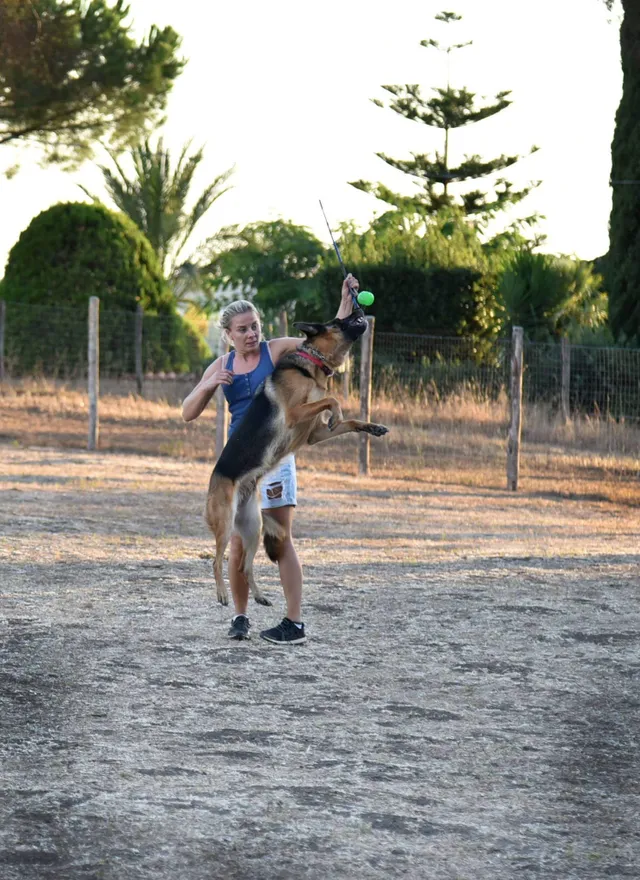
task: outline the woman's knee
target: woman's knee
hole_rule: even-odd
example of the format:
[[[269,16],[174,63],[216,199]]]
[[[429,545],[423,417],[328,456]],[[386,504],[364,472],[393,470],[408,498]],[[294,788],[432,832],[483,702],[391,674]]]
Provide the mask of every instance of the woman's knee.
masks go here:
[[[284,530],[286,536],[290,541],[292,538],[292,531],[293,515],[295,508],[292,506],[284,506],[279,508],[273,508],[263,509],[262,513],[276,521]]]

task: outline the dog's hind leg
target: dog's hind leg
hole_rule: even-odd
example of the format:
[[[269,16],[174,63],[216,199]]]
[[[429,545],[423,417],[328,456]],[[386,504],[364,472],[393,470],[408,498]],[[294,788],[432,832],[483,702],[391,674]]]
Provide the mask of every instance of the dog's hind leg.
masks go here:
[[[258,498],[258,493],[254,486],[253,490],[239,501],[234,524],[234,531],[241,537],[243,548],[242,569],[256,602],[260,604],[270,606],[272,602],[263,595],[255,580],[253,565],[255,555],[259,544],[261,527],[261,517]]]
[[[222,477],[214,472],[211,479],[207,499],[205,517],[207,523],[215,538],[216,546],[216,553],[213,567],[217,590],[217,599],[223,605],[228,605],[228,596],[223,573],[224,554],[231,536],[234,511],[234,485],[230,479]]]

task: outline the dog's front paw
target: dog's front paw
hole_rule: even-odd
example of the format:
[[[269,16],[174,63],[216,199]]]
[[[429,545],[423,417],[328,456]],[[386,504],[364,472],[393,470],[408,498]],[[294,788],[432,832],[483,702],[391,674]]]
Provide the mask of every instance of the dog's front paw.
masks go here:
[[[386,426],[378,424],[368,423],[361,429],[365,432],[374,436],[382,436],[388,433],[390,431]]]
[[[273,603],[266,597],[262,593],[254,595],[255,602],[261,605],[268,606],[272,606]]]
[[[327,423],[327,427],[329,431],[333,432],[338,425],[342,420],[342,414],[340,413],[336,414],[332,413]]]
[[[221,605],[226,606],[228,605],[228,595],[225,590],[224,594],[223,592],[217,591],[217,600]]]

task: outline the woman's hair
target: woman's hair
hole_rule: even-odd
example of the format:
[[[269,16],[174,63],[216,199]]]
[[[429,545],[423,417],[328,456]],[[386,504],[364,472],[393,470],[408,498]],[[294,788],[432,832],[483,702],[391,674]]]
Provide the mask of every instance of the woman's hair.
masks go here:
[[[223,337],[227,342],[231,342],[227,332],[230,329],[233,318],[239,315],[251,312],[255,315],[260,323],[260,316],[255,306],[250,301],[244,300],[237,300],[227,305],[220,314],[219,321],[219,325],[222,331]]]

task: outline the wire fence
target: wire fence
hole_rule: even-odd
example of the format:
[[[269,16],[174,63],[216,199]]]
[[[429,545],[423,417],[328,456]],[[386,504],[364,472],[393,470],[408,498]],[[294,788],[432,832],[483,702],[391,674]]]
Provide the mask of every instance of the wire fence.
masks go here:
[[[374,395],[400,395],[433,403],[464,392],[480,399],[497,400],[509,387],[511,339],[498,339],[490,344],[467,338],[450,338],[409,334],[374,333],[373,383]],[[640,349],[569,346],[569,368],[563,375],[562,346],[558,344],[524,343],[524,401],[560,409],[565,394],[571,413],[640,421]],[[138,362],[144,378],[197,379],[214,355],[179,315],[156,315],[101,309],[99,323],[100,377],[126,380],[136,378],[136,344],[140,347]],[[12,379],[37,376],[56,379],[81,380],[87,376],[87,317],[76,308],[29,306],[10,304],[5,308],[3,376]],[[351,388],[358,389],[359,350],[356,346],[351,363]]]
[[[402,459],[416,468],[444,460],[461,466],[471,462],[500,466],[510,417],[511,338],[488,343],[472,339],[374,332],[372,370],[373,419],[394,425],[394,442],[372,445],[374,465]],[[525,342],[523,364],[523,445],[530,451],[562,446],[627,457],[619,472],[640,477],[640,464],[635,472],[629,462],[640,460],[640,349],[577,346],[566,343],[543,344]],[[215,355],[183,319],[175,315],[150,315],[101,309],[99,319],[99,370],[101,395],[136,395],[137,400],[164,400],[177,407]],[[5,387],[39,377],[82,390],[87,385],[87,316],[74,308],[7,305],[0,312],[0,372]],[[346,409],[358,410],[361,345],[354,348],[346,378],[335,377],[331,391],[342,396]]]
[[[140,344],[139,361],[143,374],[150,376],[161,374],[198,374],[210,355],[209,349],[187,323],[177,314],[154,315],[101,308],[99,320],[100,375],[106,378],[136,377],[136,345]],[[10,303],[4,308],[4,376],[15,378],[36,376],[66,380],[81,379],[87,376],[87,315],[77,308],[21,305]]]

